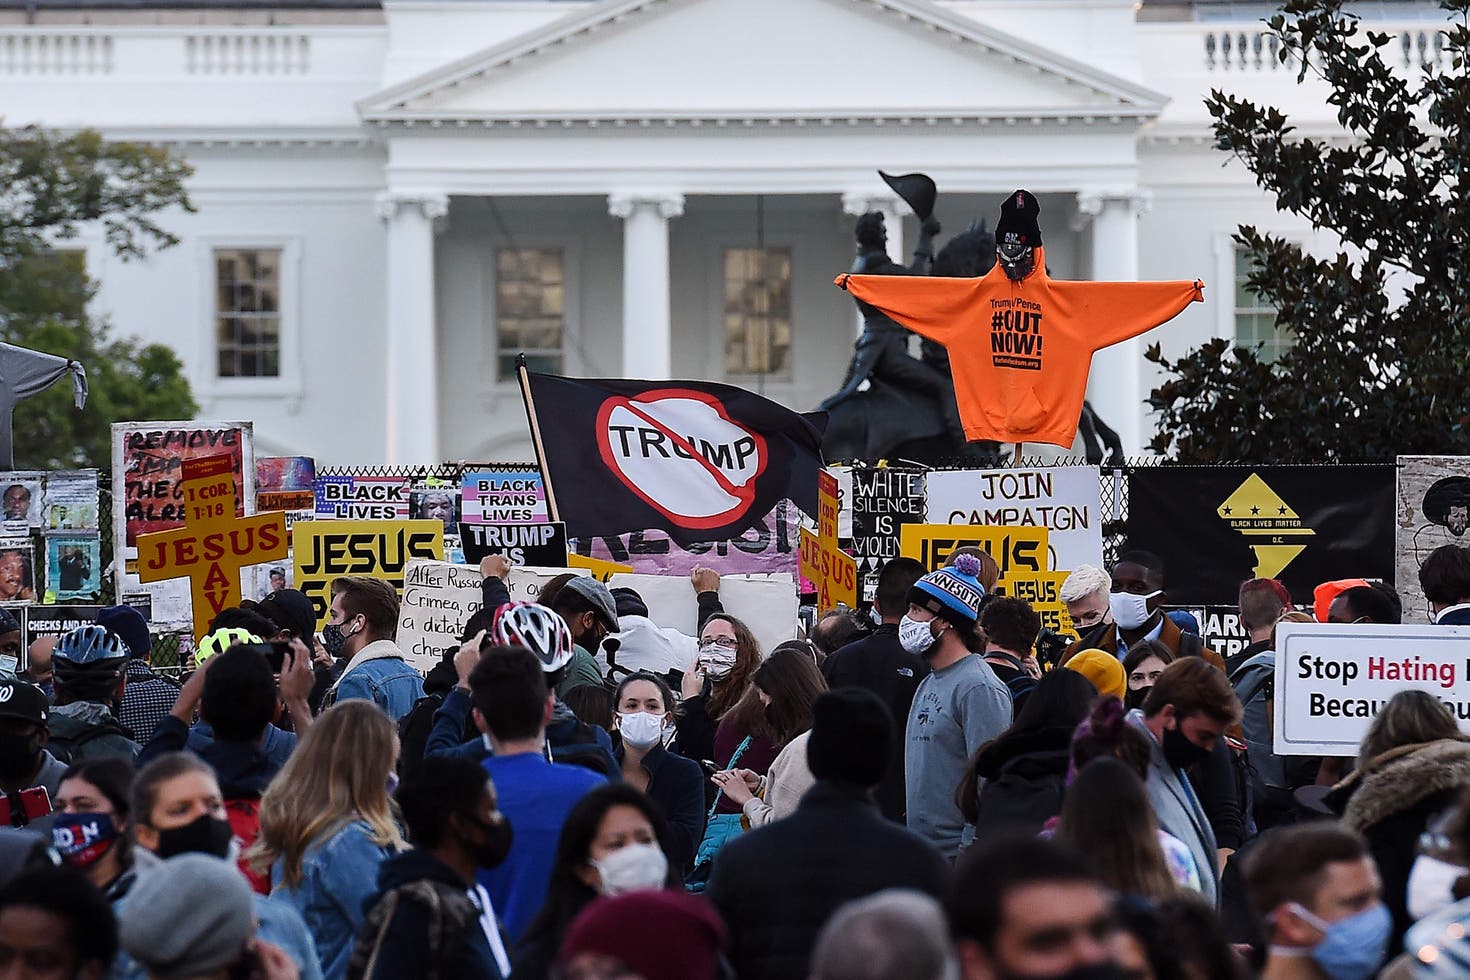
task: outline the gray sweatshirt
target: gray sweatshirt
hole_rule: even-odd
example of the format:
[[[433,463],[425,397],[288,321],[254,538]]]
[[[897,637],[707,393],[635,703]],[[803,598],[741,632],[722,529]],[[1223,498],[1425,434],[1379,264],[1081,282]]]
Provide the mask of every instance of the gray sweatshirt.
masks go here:
[[[979,655],[971,654],[950,666],[927,675],[916,691],[907,721],[905,747],[907,826],[939,849],[951,861],[973,838],[973,827],[967,825],[955,801],[957,787],[972,754],[1011,725],[1012,717],[1011,693]]]

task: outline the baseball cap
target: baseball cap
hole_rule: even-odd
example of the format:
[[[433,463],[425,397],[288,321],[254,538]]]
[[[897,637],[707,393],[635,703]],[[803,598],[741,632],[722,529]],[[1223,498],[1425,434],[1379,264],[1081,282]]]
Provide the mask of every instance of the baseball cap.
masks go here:
[[[38,688],[28,683],[14,679],[0,680],[0,717],[14,718],[45,726],[49,715],[48,701],[45,694]]]
[[[590,576],[579,576],[570,579],[563,587],[576,593],[588,601],[611,632],[619,631],[618,615],[615,601],[605,585]]]
[[[248,600],[241,603],[242,607],[255,610],[268,619],[280,629],[287,630],[310,645],[316,621],[315,609],[310,599],[298,589],[280,589],[272,592],[257,602]]]

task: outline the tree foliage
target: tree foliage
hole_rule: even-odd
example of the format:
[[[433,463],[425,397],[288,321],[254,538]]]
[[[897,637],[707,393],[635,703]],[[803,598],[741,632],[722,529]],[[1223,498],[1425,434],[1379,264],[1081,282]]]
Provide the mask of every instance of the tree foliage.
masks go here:
[[[13,417],[16,466],[39,469],[110,465],[110,422],[191,417],[197,410],[179,360],[166,346],[110,337],[107,325],[89,317],[86,307],[94,291],[78,254],[64,248],[89,223],[101,228],[108,247],[126,261],[178,242],[157,220],[157,213],[172,206],[192,211],[183,185],[191,169],[161,148],[125,143],[107,143],[94,131],[65,136],[32,129],[0,131],[0,341],[78,360],[87,368],[91,396],[82,412],[74,408],[70,384],[65,381],[19,404]]]
[[[1442,46],[1442,60],[1405,70],[1396,66],[1400,40],[1368,29],[1337,0],[1290,0],[1268,23],[1283,61],[1325,81],[1347,139],[1300,137],[1285,114],[1215,90],[1207,101],[1219,147],[1244,163],[1282,209],[1341,239],[1341,249],[1331,257],[1312,257],[1293,242],[1241,225],[1235,238],[1256,265],[1247,287],[1278,311],[1278,328],[1289,331],[1295,342],[1276,363],[1218,338],[1172,361],[1154,344],[1145,355],[1170,375],[1148,399],[1161,421],[1152,449],[1186,461],[1387,460],[1400,453],[1470,453],[1470,393],[1464,380],[1470,351],[1470,77],[1465,70],[1470,34],[1470,0],[1440,0],[1448,21],[1424,23],[1427,31],[1443,30],[1430,52]]]

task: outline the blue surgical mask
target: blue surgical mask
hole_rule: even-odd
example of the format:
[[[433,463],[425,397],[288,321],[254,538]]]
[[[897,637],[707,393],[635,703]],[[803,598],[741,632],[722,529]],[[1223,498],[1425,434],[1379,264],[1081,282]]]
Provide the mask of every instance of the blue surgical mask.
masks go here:
[[[1380,902],[1358,913],[1328,924],[1296,902],[1287,906],[1302,919],[1324,933],[1324,937],[1312,950],[1311,957],[1331,980],[1367,980],[1373,976],[1384,957],[1392,929],[1392,918],[1387,906]]]

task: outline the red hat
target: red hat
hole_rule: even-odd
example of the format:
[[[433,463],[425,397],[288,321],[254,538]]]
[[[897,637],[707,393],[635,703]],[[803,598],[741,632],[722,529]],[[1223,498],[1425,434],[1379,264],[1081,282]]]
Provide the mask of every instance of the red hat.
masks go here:
[[[1328,621],[1328,615],[1332,602],[1343,592],[1349,589],[1359,587],[1365,587],[1369,584],[1365,579],[1355,578],[1326,582],[1317,586],[1314,591],[1314,614],[1318,622],[1324,623]]]
[[[1284,605],[1287,611],[1292,611],[1294,607],[1289,593],[1283,583],[1276,579],[1268,578],[1256,578],[1243,582],[1238,591],[1238,599],[1244,597],[1247,592],[1259,590],[1268,590],[1273,592]]]
[[[727,938],[725,927],[715,909],[703,899],[677,891],[648,890],[595,900],[574,919],[565,936],[556,962],[566,965],[580,953],[597,953],[614,959],[646,980],[713,980],[717,975],[718,955]]]

